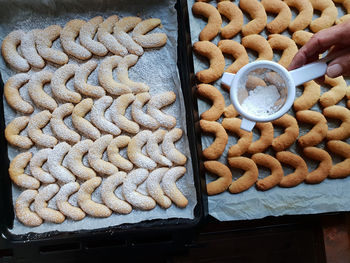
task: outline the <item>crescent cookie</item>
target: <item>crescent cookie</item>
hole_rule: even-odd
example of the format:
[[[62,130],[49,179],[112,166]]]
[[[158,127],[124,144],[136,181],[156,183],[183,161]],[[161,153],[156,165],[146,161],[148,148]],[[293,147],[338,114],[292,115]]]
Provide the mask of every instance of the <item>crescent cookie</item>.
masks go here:
[[[131,92],[136,93],[146,92],[150,89],[148,85],[144,83],[140,82],[136,82],[129,79],[128,75],[128,71],[130,67],[134,66],[137,62],[138,60],[138,56],[131,54],[130,54],[121,59],[118,65],[117,70],[117,77],[120,81],[120,82],[124,84],[130,88]]]
[[[11,179],[13,183],[20,187],[28,189],[38,189],[40,186],[40,182],[35,178],[29,175],[24,173],[25,168],[29,163],[32,156],[32,152],[24,152],[19,154],[14,158],[12,160],[10,163],[8,171]]]
[[[304,88],[303,94],[300,97],[296,98],[293,104],[293,107],[295,111],[306,110],[310,109],[311,107],[317,103],[320,97],[321,90],[320,85],[319,85],[314,81],[310,81],[303,84]]]
[[[313,33],[301,30],[300,30],[293,32],[292,38],[296,44],[302,46],[306,44],[311,38],[313,35]]]
[[[93,141],[87,139],[82,141],[81,141],[72,146],[67,154],[65,159],[66,159],[67,168],[77,177],[83,180],[88,180],[96,176],[96,174],[94,170],[84,165],[82,159],[83,161],[83,156],[88,153],[89,149],[93,146]]]
[[[163,208],[166,209],[170,207],[171,206],[172,202],[164,193],[164,192],[161,187],[160,183],[165,174],[169,169],[170,168],[157,168],[149,174],[147,179],[146,180],[146,186],[148,194]]]
[[[313,32],[317,32],[323,29],[328,28],[332,26],[336,20],[338,15],[338,11],[332,0],[310,0],[314,10],[318,10],[322,12],[321,13],[320,17],[310,22],[310,28]]]
[[[308,158],[314,160],[320,161],[320,162],[317,168],[311,172],[307,174],[307,177],[305,178],[305,182],[311,184],[316,184],[321,182],[325,179],[326,179],[332,166],[332,159],[329,153],[326,151],[322,149],[315,147],[307,147],[303,148],[303,154]]]
[[[285,0],[284,2],[290,7],[296,8],[299,12],[295,18],[290,22],[289,26],[289,30],[293,32],[300,30],[302,30],[308,27],[312,20],[313,14],[313,8],[311,2],[308,0]]]
[[[347,85],[342,75],[336,78],[331,78],[326,75],[325,76],[324,84],[325,83],[333,87],[328,91],[322,94],[319,101],[323,107],[328,107],[337,104],[346,94]]]
[[[216,161],[205,161],[204,164],[205,169],[210,173],[218,176],[219,178],[209,183],[207,183],[207,193],[209,196],[219,194],[227,190],[232,182],[232,174],[229,168],[225,165],[220,162]]]
[[[85,216],[85,213],[78,207],[76,207],[70,204],[68,200],[70,196],[78,191],[80,187],[79,183],[75,182],[71,182],[62,186],[56,196],[56,205],[60,212],[69,218],[73,220],[78,221],[82,220]]]
[[[33,144],[33,143],[27,136],[19,135],[22,130],[26,128],[29,122],[30,118],[30,117],[26,116],[23,116],[15,118],[6,126],[5,131],[5,137],[7,141],[8,142],[12,145],[23,149],[29,149]]]
[[[101,86],[97,86],[93,85],[87,83],[89,75],[95,70],[98,64],[96,60],[90,59],[89,61],[85,63],[80,65],[75,71],[74,80],[74,86],[77,91],[86,96],[95,98],[99,98],[103,96],[105,96],[106,92],[105,91]]]
[[[241,31],[243,24],[243,14],[239,7],[233,3],[229,1],[223,1],[218,3],[217,8],[220,14],[224,16],[229,20],[228,24],[221,28],[220,32],[222,37],[224,38],[231,39]]]
[[[2,55],[5,61],[12,67],[16,70],[19,71],[25,72],[29,70],[30,66],[26,59],[19,55],[17,51],[17,47],[21,44],[21,40],[25,34],[25,32],[21,30],[15,30],[17,31],[13,31],[6,36],[2,42],[2,48],[1,46]]]
[[[218,159],[223,153],[225,149],[226,145],[228,141],[228,136],[225,130],[222,125],[218,122],[212,121],[200,120],[200,124],[201,130],[205,133],[209,133],[214,134],[215,138],[212,144],[203,150],[203,155],[205,158],[213,160],[214,159]]]
[[[261,3],[264,7],[266,12],[272,13],[277,15],[274,20],[273,20],[266,25],[267,30],[271,33],[274,34],[278,34],[282,32],[286,29],[287,29],[292,18],[292,14],[290,9],[287,4],[282,1],[278,0],[262,0]]]
[[[242,0],[239,2],[239,6],[243,11],[247,12],[252,19],[251,21],[242,27],[242,32],[243,36],[245,36],[253,34],[259,34],[265,27],[267,23],[267,16],[264,7],[259,1],[255,0]]]
[[[106,206],[102,204],[96,202],[92,200],[92,194],[95,190],[101,183],[102,181],[101,177],[94,177],[81,184],[79,191],[78,189],[77,197],[77,201],[80,208],[86,213],[94,217],[103,218],[109,217],[112,213],[112,211]]]
[[[283,66],[283,67],[288,68],[288,67],[295,55],[298,51],[298,47],[296,46],[295,42],[288,37],[278,34],[273,34],[268,36],[268,42],[272,49],[283,50],[283,52],[278,63]]]
[[[47,160],[49,155],[52,150],[51,148],[45,148],[36,152],[31,159],[29,164],[31,175],[43,183],[47,184],[54,183],[56,180],[49,172],[43,169],[43,165]]]
[[[228,160],[230,166],[236,168],[241,169],[245,171],[243,175],[239,178],[237,180],[233,181],[229,187],[229,189],[230,193],[235,194],[240,193],[247,190],[252,186],[254,185],[258,178],[258,169],[256,165],[253,160],[246,157],[229,157]]]
[[[142,153],[142,148],[147,142],[149,138],[152,134],[152,132],[148,130],[144,130],[142,131],[141,131],[133,137],[131,139],[128,145],[127,152],[128,157],[130,161],[138,167],[147,169],[151,170],[155,169],[157,165],[156,162],[151,159],[147,156]]]
[[[185,208],[188,204],[188,200],[187,199],[184,195],[178,188],[175,183],[186,173],[186,168],[181,166],[177,166],[179,167],[174,167],[168,170],[164,175],[162,179],[162,188],[164,192],[171,200],[174,204],[181,208]]]
[[[77,43],[75,41],[78,36],[79,33],[81,28],[86,22],[82,20],[78,19],[73,19],[68,22],[62,30],[61,34],[60,35],[61,44],[63,49],[66,53],[75,57],[82,60],[86,60],[90,58],[92,56],[91,52],[81,45]]]
[[[37,29],[35,29],[28,32],[22,36],[21,41],[20,49],[22,53],[23,56],[31,66],[42,69],[45,65],[45,62],[42,57],[38,54],[36,47],[36,39],[38,34],[40,34],[41,30]]]
[[[156,18],[151,18],[142,21],[136,25],[132,32],[132,37],[134,41],[144,48],[152,48],[161,47],[165,45],[167,40],[167,35],[164,33],[157,33],[145,34],[147,33],[155,28],[159,26],[161,26],[161,20]]]
[[[50,174],[58,180],[64,183],[68,183],[74,181],[75,181],[76,177],[65,167],[62,164],[64,158],[71,148],[71,146],[65,142],[60,142],[62,143],[57,144],[48,155],[48,157],[47,162]]]
[[[67,81],[74,76],[76,71],[78,70],[79,66],[75,64],[67,64],[57,69],[53,75],[51,82],[51,89],[54,96],[60,100],[67,102],[75,103],[79,103],[81,100],[81,96],[79,93],[71,91],[72,90],[67,89],[66,84]]]
[[[134,207],[141,210],[151,210],[156,206],[156,202],[150,197],[142,194],[137,191],[137,187],[146,180],[149,174],[147,170],[142,168],[140,168],[130,172],[125,179],[122,188],[123,195],[127,201],[129,203]]]
[[[102,61],[99,67],[98,74],[98,79],[101,86],[109,93],[117,96],[128,93],[131,93],[131,89],[126,85],[125,84],[116,82],[113,77],[113,69],[118,66],[122,59],[122,57],[118,56],[114,55],[116,56],[111,56],[104,59]]]
[[[93,39],[99,26],[103,21],[103,18],[100,16],[96,16],[81,26],[79,34],[79,40],[82,46],[83,46],[93,54],[96,55],[101,56],[105,56],[108,52],[107,48],[101,43]]]
[[[137,17],[125,17],[120,20],[116,22],[113,29],[114,33],[113,34],[117,41],[123,45],[129,52],[138,56],[141,56],[144,52],[142,47],[133,40],[131,36],[130,36],[126,33],[128,32],[135,28],[136,25],[141,22],[141,18]]]
[[[245,65],[249,63],[249,58],[244,46],[243,46],[239,43],[233,40],[222,40],[218,42],[218,46],[222,53],[231,55],[236,60],[224,71],[232,73],[237,73],[238,70]]]
[[[131,107],[131,112],[133,120],[140,125],[148,129],[153,130],[158,129],[160,125],[158,121],[154,118],[148,114],[143,111],[143,108],[145,104],[149,101],[151,97],[149,93],[147,92],[143,92],[145,93],[140,93],[136,95]]]
[[[15,213],[18,220],[23,224],[27,226],[33,227],[41,225],[43,221],[35,212],[31,211],[30,206],[34,201],[36,196],[37,196],[38,192],[37,190],[29,190],[29,189],[24,191],[20,194],[16,200],[15,207]]]
[[[273,58],[273,52],[271,47],[268,42],[263,36],[256,34],[252,34],[242,38],[241,42],[244,47],[247,48],[251,49],[257,52],[258,54],[257,60],[272,60]]]
[[[60,26],[56,25],[51,25],[37,33],[36,38],[36,44],[37,50],[40,56],[46,60],[53,63],[60,65],[64,65],[64,64],[68,63],[69,58],[68,57],[65,53],[59,50],[52,48],[53,41],[55,41],[59,36],[60,38],[62,28]]]
[[[329,172],[328,177],[333,179],[340,178],[346,178],[350,173],[350,146],[348,143],[338,140],[332,140],[327,142],[327,148],[334,153],[343,157],[346,159],[342,161],[333,165],[332,166]]]
[[[34,110],[33,106],[24,100],[21,96],[19,92],[19,89],[23,87],[30,79],[30,75],[25,73],[19,73],[9,78],[6,82],[4,86],[4,95],[7,102],[11,107],[17,111],[18,111],[25,114],[29,114],[33,112]]]
[[[239,114],[232,104],[229,104],[231,105],[225,107],[224,112],[225,119],[226,118],[233,118],[238,116]]]
[[[72,121],[73,125],[78,131],[82,133],[83,136],[90,138],[93,140],[99,139],[101,135],[99,130],[94,126],[89,121],[84,118],[87,113],[92,109],[94,101],[90,98],[86,98],[79,103],[75,106],[72,112]]]
[[[118,168],[111,163],[106,161],[102,159],[104,151],[106,150],[108,146],[111,142],[113,138],[113,136],[109,134],[107,135],[101,136],[100,138],[95,141],[89,149],[88,152],[88,161],[91,167],[99,174],[106,175],[110,175],[115,173],[118,172]]]
[[[260,131],[260,138],[249,145],[247,152],[251,154],[259,153],[264,151],[271,145],[274,138],[274,130],[273,126],[271,122],[268,122],[264,123],[256,123],[255,127],[259,129]]]
[[[342,106],[337,105],[333,105],[323,109],[323,115],[328,118],[333,118],[341,120],[342,122],[339,127],[334,129],[330,130],[327,131],[327,139],[330,140],[342,140],[347,139],[350,135],[350,110]]]
[[[63,141],[67,141],[68,143],[73,144],[77,143],[80,139],[81,138],[79,134],[71,129],[67,127],[63,120],[65,117],[72,114],[74,107],[74,105],[70,103],[66,103],[61,105],[53,111],[52,116],[50,121],[51,129],[56,138]]]
[[[276,120],[272,121],[272,124],[277,126],[281,126],[285,128],[284,133],[283,133],[275,138],[272,142],[272,146],[275,151],[282,151],[286,149],[292,145],[298,137],[299,135],[299,128],[298,123],[294,117],[288,114],[284,114],[283,116]]]
[[[50,120],[52,116],[50,112],[46,110],[38,113],[32,116],[31,117],[28,124],[27,131],[29,138],[36,144],[42,147],[50,148],[55,146],[58,142],[56,138],[50,135],[46,134],[45,135],[41,129],[45,127]]]
[[[108,160],[114,165],[119,168],[123,170],[129,171],[133,169],[133,164],[127,159],[126,159],[119,154],[119,149],[127,147],[129,145],[131,138],[127,136],[123,135],[120,135],[112,140],[109,144],[107,148],[107,150]]]
[[[39,107],[53,111],[56,107],[57,109],[57,104],[55,100],[43,90],[44,83],[45,84],[51,82],[53,75],[51,72],[44,70],[33,74],[30,80],[27,85],[28,93],[33,102]]]
[[[208,84],[201,84],[197,85],[197,93],[202,97],[204,97],[208,99],[212,102],[212,107],[208,110],[204,112],[200,115],[201,119],[207,120],[210,121],[215,121],[219,119],[223,113],[224,111],[225,105],[225,101],[223,96],[219,90],[213,86]]]
[[[158,144],[162,142],[166,133],[167,133],[165,130],[159,129],[149,136],[146,146],[146,150],[151,159],[161,165],[170,167],[173,165],[171,161],[163,155],[161,150],[160,149]]]
[[[129,214],[132,210],[132,209],[131,205],[123,200],[119,199],[114,193],[114,192],[119,185],[123,184],[124,181],[127,175],[125,172],[118,172],[114,174],[109,176],[103,181],[101,189],[101,198],[104,204],[108,207],[115,212],[122,214]]]
[[[164,154],[169,160],[178,165],[185,165],[187,161],[187,157],[183,154],[176,148],[174,143],[179,140],[182,136],[183,132],[182,130],[178,128],[174,128],[166,133],[163,140],[161,147]]]
[[[58,224],[62,223],[65,219],[65,216],[60,212],[54,209],[48,207],[48,201],[54,197],[59,190],[59,186],[56,184],[50,184],[40,189],[38,194],[36,195],[34,203],[34,210],[43,220],[54,223]]]

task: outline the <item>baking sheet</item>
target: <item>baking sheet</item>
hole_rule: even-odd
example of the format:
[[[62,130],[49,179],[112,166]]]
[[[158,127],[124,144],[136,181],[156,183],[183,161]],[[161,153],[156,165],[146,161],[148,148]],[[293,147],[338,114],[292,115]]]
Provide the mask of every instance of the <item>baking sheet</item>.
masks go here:
[[[41,233],[51,231],[70,231],[102,228],[119,225],[125,223],[137,223],[145,220],[175,218],[194,219],[194,209],[197,203],[188,138],[186,134],[186,115],[177,64],[177,13],[174,7],[176,0],[150,1],[145,2],[138,0],[132,2],[123,0],[119,1],[62,1],[58,0],[54,1],[24,1],[1,2],[2,6],[0,13],[0,38],[2,39],[13,30],[20,29],[27,31],[37,28],[44,28],[50,25],[57,24],[63,27],[70,19],[80,19],[87,20],[99,15],[105,18],[115,14],[121,17],[138,15],[143,19],[152,18],[160,18],[162,22],[162,28],[155,29],[154,32],[165,32],[168,37],[167,45],[159,49],[145,49],[145,53],[140,58],[136,65],[129,69],[129,76],[132,80],[146,83],[151,87],[150,92],[151,96],[155,94],[171,90],[175,92],[177,97],[176,102],[163,111],[177,117],[177,126],[184,131],[183,137],[176,145],[188,158],[186,166],[187,172],[177,183],[178,187],[189,200],[188,207],[181,209],[174,205],[165,210],[158,206],[150,211],[133,210],[129,215],[121,215],[114,213],[108,218],[95,218],[88,216],[80,222],[75,222],[69,219],[58,225],[46,222],[40,226],[32,228],[26,227],[15,219],[13,229],[10,231],[14,234],[24,234],[30,232]],[[1,74],[4,82],[15,73],[7,67],[2,57],[0,63]],[[6,124],[19,115],[8,106],[3,97]],[[88,82],[94,85],[98,85],[97,74],[97,69],[90,75]],[[10,146],[8,152],[11,161],[20,151],[18,149]],[[14,202],[22,190],[13,185],[12,189]],[[19,90],[25,99],[30,101],[25,86]],[[92,199],[99,202],[100,198],[99,187],[94,193]],[[49,64],[44,68],[51,71],[57,70],[55,66]],[[138,189],[142,193],[146,193],[145,184],[141,184]],[[76,205],[76,193],[69,199],[71,203]],[[56,49],[61,49],[59,40],[56,40],[53,45]],[[71,127],[71,116],[64,120],[67,125]],[[49,203],[49,207],[55,208],[55,197]],[[73,89],[73,82],[71,79],[67,84],[68,89]],[[120,186],[116,191],[116,195],[122,199]],[[83,63],[70,57],[69,63]],[[44,128],[44,133],[51,133],[49,125]],[[50,94],[50,88],[46,85],[43,89]],[[130,118],[130,106],[125,115]],[[34,153],[38,150],[34,146],[30,151]],[[101,61],[100,57],[94,56],[94,59]],[[105,116],[110,119],[108,110]],[[120,152],[125,156],[125,149]],[[41,111],[36,108],[35,112]],[[84,162],[88,164],[85,157]],[[29,73],[33,73],[32,69]]]
[[[304,183],[292,188],[287,188],[275,187],[265,192],[257,190],[254,186],[246,191],[239,194],[231,194],[228,190],[218,195],[208,197],[209,214],[221,221],[229,221],[255,219],[271,216],[306,214],[314,214],[339,211],[350,211],[350,177],[343,179],[326,179],[322,183],[314,185],[309,185]],[[207,23],[205,18],[194,16],[191,10],[194,0],[188,0],[188,7],[192,44],[198,41],[199,32],[204,28]],[[208,68],[208,63],[206,59],[199,56],[194,53],[194,71],[196,72]],[[223,155],[217,160],[227,165],[227,152],[231,145],[236,143],[236,138],[229,134],[229,140]],[[230,105],[229,93],[220,86],[220,79],[213,84],[224,95],[226,106]],[[198,106],[199,114],[209,109],[212,106],[204,100],[198,98]],[[214,140],[213,136],[202,135],[202,149],[207,148]],[[299,124],[300,132],[300,137],[309,131],[310,125]],[[259,178],[263,178],[270,174],[270,171],[259,166]],[[234,181],[243,174],[243,171],[231,168]],[[316,168],[318,163],[314,161],[306,159],[310,171]],[[288,150],[294,153],[301,154],[301,153],[295,142]],[[330,119],[327,127],[332,128],[339,126],[339,122]],[[256,53],[248,51],[249,59],[252,63],[256,58]],[[206,173],[207,184],[217,178]],[[293,171],[290,167],[282,165],[286,175]],[[344,16],[344,10],[337,4],[339,17]],[[253,141],[259,138],[259,133],[254,128],[253,133]],[[225,56],[226,66],[232,65],[233,60]],[[343,160],[338,156],[332,156],[334,164]],[[250,21],[249,16],[243,12],[244,16],[244,25]],[[238,33],[232,40],[240,42],[242,37]],[[296,97],[302,94],[303,89],[297,86]],[[274,131],[275,137],[279,135],[282,130],[277,127]],[[270,147],[264,152],[274,156],[274,152]],[[216,44],[221,40],[220,35],[211,41]],[[274,61],[279,61],[280,55],[274,52]],[[320,111],[321,107],[317,104],[310,109]],[[329,90],[327,87],[321,87],[321,94]],[[325,140],[316,147],[325,148]],[[286,30],[281,34],[291,37],[290,33]],[[260,34],[266,38],[267,34],[266,29]],[[274,17],[268,14],[268,22],[272,21]],[[217,1],[209,1],[210,4],[217,6]],[[295,117],[295,115],[292,109],[288,113]],[[345,98],[338,105],[345,105]],[[293,19],[296,15],[295,11],[292,9]],[[228,22],[223,18],[223,26]],[[235,1],[234,3],[239,6],[239,1]],[[350,85],[349,79],[346,79],[347,84]],[[346,139],[347,143],[350,143],[350,139]],[[314,15],[314,19],[319,16]],[[221,122],[222,118],[217,121]]]

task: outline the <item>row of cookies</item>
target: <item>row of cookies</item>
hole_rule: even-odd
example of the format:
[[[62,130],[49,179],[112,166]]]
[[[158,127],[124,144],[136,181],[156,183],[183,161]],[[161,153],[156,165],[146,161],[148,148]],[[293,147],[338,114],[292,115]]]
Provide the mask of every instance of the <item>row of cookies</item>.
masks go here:
[[[68,63],[69,59],[68,55],[80,60],[88,60],[94,55],[103,57],[109,52],[119,56],[125,56],[129,53],[141,56],[144,52],[143,48],[153,48],[160,47],[166,44],[167,38],[166,34],[162,33],[155,33],[147,34],[148,32],[161,25],[160,19],[154,18],[143,20],[138,17],[125,17],[119,20],[118,15],[113,15],[104,20],[100,15],[87,21],[79,19],[74,19],[66,23],[64,27],[57,25],[53,25],[49,26],[44,29],[35,29],[29,32],[25,32],[22,30],[15,30],[8,34],[3,41],[1,49],[4,60],[15,70],[24,72],[28,71],[32,67],[41,69],[45,67],[46,61],[59,65],[63,65]],[[62,50],[53,47],[53,42],[59,38]],[[132,30],[131,36],[127,33]],[[78,37],[79,42],[75,41]]]

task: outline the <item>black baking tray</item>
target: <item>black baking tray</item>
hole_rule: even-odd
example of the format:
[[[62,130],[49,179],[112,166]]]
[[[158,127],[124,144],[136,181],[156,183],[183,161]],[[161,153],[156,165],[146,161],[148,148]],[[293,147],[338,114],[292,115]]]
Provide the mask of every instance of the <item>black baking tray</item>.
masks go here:
[[[187,6],[186,0],[178,0],[176,4],[178,19],[178,65],[186,113],[187,134],[189,139],[197,201],[194,211],[194,219],[184,219],[180,218],[151,220],[133,224],[128,224],[93,230],[85,230],[66,232],[55,231],[43,233],[30,233],[23,235],[13,235],[9,230],[13,227],[14,217],[14,211],[12,201],[11,181],[8,175],[9,160],[7,153],[7,143],[4,136],[5,121],[3,99],[0,100],[0,174],[0,263],[2,258],[22,257],[20,255],[33,255],[39,253],[43,254],[54,251],[85,251],[98,247],[122,248],[120,250],[127,251],[127,248],[144,247],[156,244],[158,248],[160,244],[174,248],[190,242],[198,228],[208,215],[208,209],[204,173],[199,161],[201,150],[200,130],[198,123],[198,107],[194,92],[195,82],[193,66],[192,53]],[[2,98],[4,83],[0,79],[0,93]],[[30,246],[25,245],[30,242]]]

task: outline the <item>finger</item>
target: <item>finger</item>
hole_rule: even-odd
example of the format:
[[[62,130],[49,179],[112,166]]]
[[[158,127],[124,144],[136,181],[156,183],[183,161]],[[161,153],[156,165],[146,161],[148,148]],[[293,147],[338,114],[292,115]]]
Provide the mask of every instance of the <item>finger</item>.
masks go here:
[[[350,53],[347,54],[342,56],[335,59],[328,64],[327,70],[326,74],[330,77],[333,78],[337,77],[341,75],[349,75],[350,71]]]

